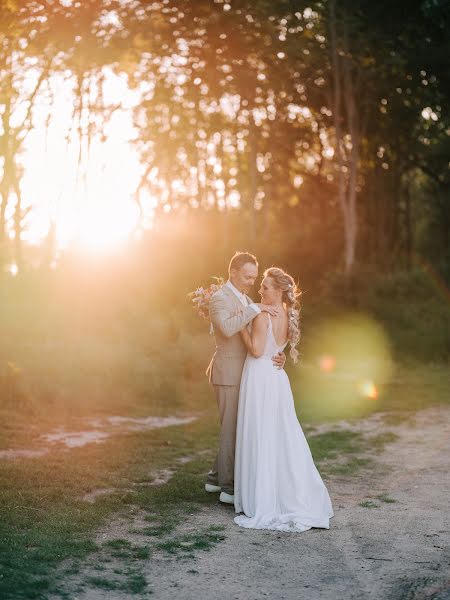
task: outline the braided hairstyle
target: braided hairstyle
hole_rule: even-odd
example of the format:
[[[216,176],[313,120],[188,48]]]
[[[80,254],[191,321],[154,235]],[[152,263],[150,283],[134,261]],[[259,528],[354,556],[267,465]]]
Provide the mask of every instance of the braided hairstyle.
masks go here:
[[[301,295],[301,291],[290,274],[284,272],[281,268],[275,267],[271,267],[264,272],[264,276],[272,279],[274,287],[282,291],[282,300],[286,307],[288,319],[288,338],[290,346],[290,355],[294,362],[297,363],[299,353],[296,347],[300,340],[301,335],[300,330],[299,317],[301,308],[299,299]]]

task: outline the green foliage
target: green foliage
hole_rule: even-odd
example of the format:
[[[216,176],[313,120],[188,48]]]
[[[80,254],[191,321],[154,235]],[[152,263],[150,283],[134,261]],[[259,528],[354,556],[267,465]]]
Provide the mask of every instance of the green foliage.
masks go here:
[[[373,316],[384,328],[388,335],[396,358],[400,360],[411,358],[428,361],[446,361],[450,355],[450,298],[445,284],[436,272],[431,268],[424,266],[410,271],[402,271],[391,273],[380,273],[373,269],[361,269],[348,279],[337,273],[329,274],[325,279],[318,299],[312,298],[312,315],[316,316],[322,307],[335,313],[350,308],[362,311]]]
[[[195,1],[158,3],[91,0],[80,3],[18,3],[11,0],[0,7],[6,43],[0,54],[0,89],[4,104],[4,142],[0,147],[4,167],[1,177],[0,236],[2,240],[0,262],[14,261],[22,268],[32,263],[49,264],[55,252],[55,231],[51,230],[43,247],[35,250],[20,240],[33,214],[17,196],[24,175],[22,166],[23,142],[39,113],[34,107],[46,103],[55,75],[72,79],[74,112],[69,120],[80,139],[80,162],[85,161],[84,146],[104,139],[109,119],[116,108],[103,86],[109,67],[134,91],[135,148],[143,166],[136,196],[143,221],[156,220],[150,237],[162,232],[161,247],[171,256],[170,238],[184,236],[180,222],[228,254],[234,250],[236,228],[242,241],[280,260],[310,265],[311,273],[327,271],[341,265],[347,212],[340,213],[340,182],[356,193],[356,252],[360,264],[373,262],[381,269],[410,267],[416,250],[448,276],[449,255],[448,164],[449,89],[448,10],[444,2],[352,2],[239,2],[239,6]],[[150,211],[139,195],[146,191],[160,200]],[[6,235],[6,216],[10,212],[15,231],[14,240]],[[24,105],[31,107],[18,126],[16,108]],[[341,127],[341,139],[351,143],[342,154],[335,137]],[[22,82],[34,80],[39,77],[32,93]],[[201,227],[210,217],[215,227]],[[184,244],[183,261],[192,248]],[[152,264],[153,255],[145,255],[146,264]],[[342,111],[334,104],[339,95]],[[12,46],[17,60],[10,60]]]

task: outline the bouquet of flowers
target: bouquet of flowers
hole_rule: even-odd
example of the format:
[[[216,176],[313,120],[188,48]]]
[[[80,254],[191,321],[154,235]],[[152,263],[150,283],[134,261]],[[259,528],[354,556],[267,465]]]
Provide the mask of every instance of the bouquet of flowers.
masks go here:
[[[197,310],[198,314],[204,319],[209,320],[209,303],[211,298],[213,294],[217,291],[223,286],[224,282],[223,278],[214,277],[212,278],[217,282],[212,284],[208,288],[199,287],[194,291],[188,294],[188,296],[191,300],[193,304],[193,308]]]

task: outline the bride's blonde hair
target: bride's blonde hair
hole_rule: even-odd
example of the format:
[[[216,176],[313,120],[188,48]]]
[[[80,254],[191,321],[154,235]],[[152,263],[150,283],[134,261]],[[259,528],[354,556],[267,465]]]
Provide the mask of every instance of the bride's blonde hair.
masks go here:
[[[299,317],[301,308],[299,299],[302,293],[300,289],[297,285],[292,276],[285,272],[281,268],[275,267],[270,267],[264,273],[264,277],[270,277],[273,281],[274,287],[282,291],[282,301],[286,305],[288,320],[288,338],[290,345],[290,355],[294,362],[297,363],[299,353],[296,347],[300,340],[300,330]]]

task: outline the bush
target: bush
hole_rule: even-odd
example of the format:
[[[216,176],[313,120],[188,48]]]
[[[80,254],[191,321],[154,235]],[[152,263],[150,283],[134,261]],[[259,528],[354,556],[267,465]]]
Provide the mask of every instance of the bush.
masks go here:
[[[323,280],[318,297],[314,300],[311,312],[316,319],[321,309],[328,313],[350,309],[368,313],[383,325],[391,341],[392,347],[397,358],[412,358],[428,361],[448,360],[450,356],[450,309],[448,295],[445,285],[434,273],[420,268],[408,272],[378,273],[369,269],[361,269],[349,278],[337,273],[330,274]]]

